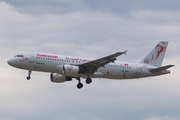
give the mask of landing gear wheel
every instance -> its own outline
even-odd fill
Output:
[[[27,80],[30,80],[31,79],[31,75],[30,77],[32,71],[30,70],[28,70],[28,73]]]
[[[83,87],[83,84],[79,82],[77,85],[77,88],[80,89]]]
[[[77,85],[77,88],[80,89],[84,86],[83,85],[81,82],[80,77],[75,78],[79,81]]]
[[[92,79],[88,77],[86,80],[87,85],[88,84],[92,83]]]
[[[27,80],[30,80],[32,78],[29,76],[27,76]]]

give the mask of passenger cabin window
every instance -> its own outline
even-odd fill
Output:
[[[23,55],[15,55],[15,57],[23,57]]]

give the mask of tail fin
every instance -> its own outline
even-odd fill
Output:
[[[168,44],[168,42],[162,41],[160,43],[156,45],[154,49],[143,59],[140,63],[152,65],[156,67],[160,67],[162,64],[164,57]]]

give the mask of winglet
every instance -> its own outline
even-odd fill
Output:
[[[115,57],[119,56],[120,55],[125,54],[126,56],[127,51],[127,50],[123,52],[117,52],[113,55],[117,55]]]
[[[122,53],[126,55],[127,51],[127,50]]]

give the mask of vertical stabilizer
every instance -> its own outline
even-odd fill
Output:
[[[162,41],[158,44],[157,44],[153,50],[139,63],[142,63],[152,65],[156,67],[160,67],[162,64],[164,57],[168,44],[168,42]]]

